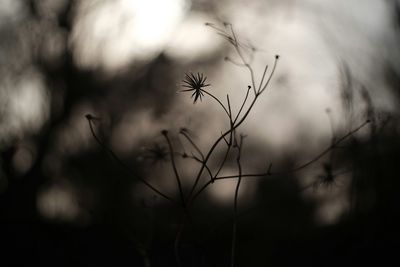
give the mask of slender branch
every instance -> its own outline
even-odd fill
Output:
[[[237,184],[235,189],[234,200],[234,213],[233,218],[234,218],[233,222],[232,237],[231,258],[231,267],[235,267],[235,253],[236,249],[237,229],[237,224],[238,204],[238,200],[239,190],[242,178],[241,154],[241,153],[243,141],[244,136],[241,136],[239,143],[237,146],[238,152],[237,158],[238,172],[238,179]]]
[[[215,175],[212,177],[211,182],[213,183],[216,177],[218,176],[226,162],[231,148],[231,145],[228,145],[226,152],[225,151],[224,157]]]
[[[211,178],[211,182],[214,182],[214,178],[217,177],[223,168],[225,164],[229,154],[233,140],[233,133],[231,130],[229,138],[229,142],[225,142],[227,143],[227,148],[225,152],[225,154],[221,163],[220,164],[218,169],[215,175]],[[230,120],[230,127],[232,130],[234,123],[232,120],[232,112],[231,110],[229,97],[227,94],[227,99],[230,115],[231,113]]]
[[[260,92],[262,86],[265,78],[266,73],[268,69],[268,65],[266,65],[264,69],[264,71],[260,82],[259,87],[257,91]]]
[[[235,123],[213,143],[204,160],[204,162],[197,175],[188,196],[189,202],[191,202],[191,198],[195,191],[198,183],[205,167],[204,167],[207,163],[216,148],[222,139],[226,141],[225,136],[232,133],[237,128],[243,123],[249,114],[259,96],[264,90],[266,88],[274,73],[277,63],[278,56],[275,57],[274,69],[272,71],[269,77],[267,82],[261,91],[256,91],[254,73],[252,68],[246,61],[239,48],[238,41],[234,31],[232,25],[229,24],[232,34],[233,38],[233,42],[231,42],[235,48],[239,56],[248,69],[250,73],[252,85],[254,92],[254,97],[246,111],[244,115],[239,119],[239,114],[235,119]],[[226,109],[222,103],[220,104],[222,105],[229,118],[229,113]],[[244,106],[246,101],[244,101],[242,106]],[[212,94],[209,95],[215,98]],[[216,101],[220,102],[219,100]],[[246,98],[247,101],[247,95]],[[240,108],[243,109],[243,107]]]
[[[219,104],[224,110],[228,117],[230,117],[230,114],[226,108],[220,100],[212,94],[206,91],[207,90],[202,90],[202,92],[208,95],[218,102]]]
[[[232,112],[230,102],[229,96],[227,93],[227,100],[229,115],[230,122],[231,126],[233,124],[232,117]]]
[[[226,219],[222,222],[212,227],[207,234],[204,235],[202,240],[199,242],[204,243],[206,243],[211,237],[215,237],[215,233],[220,230],[221,231],[222,231],[227,228],[228,223],[229,224],[234,223],[235,219],[237,221],[247,216],[256,211],[257,211],[258,206],[254,206],[248,208],[243,211],[237,213],[235,217],[230,217]],[[299,188],[297,191],[299,193],[303,192],[308,189],[314,186],[315,185],[315,181],[314,181],[304,186]],[[335,174],[338,175],[343,174],[341,173],[339,174]]]
[[[254,72],[251,66],[247,63],[246,62],[243,56],[240,51],[239,47],[234,46],[236,47],[235,48],[241,59],[244,63],[243,63],[248,70],[250,74],[251,78],[252,85],[255,96],[257,94],[255,85],[255,81]]]
[[[176,152],[174,153],[184,158],[187,158],[192,159],[201,164],[203,164],[203,160],[201,159],[200,159],[192,154],[192,155],[183,154],[181,153]],[[207,171],[211,179],[214,177],[214,176],[211,171],[209,167],[206,164],[205,168]]]
[[[252,85],[255,95],[257,94],[255,83],[254,72],[252,68],[245,59],[241,51],[240,50],[238,41],[236,37],[236,35],[231,24],[229,24],[234,41],[235,41],[233,45],[237,53],[241,59],[243,63],[248,70],[250,74],[252,83]]]
[[[328,147],[319,154],[313,159],[308,162],[297,167],[287,172],[288,173],[292,173],[309,166],[310,165],[317,161],[330,151],[330,150],[334,148],[343,141],[345,140],[364,127],[371,122],[369,121],[371,120],[366,120],[366,121],[362,123],[362,124],[346,134],[334,142]]]
[[[93,137],[96,141],[100,147],[101,147],[117,162],[126,170],[128,171],[129,175],[133,174],[135,178],[144,184],[149,188],[162,197],[172,202],[174,202],[174,200],[170,197],[163,193],[152,185],[147,181],[136,174],[134,172],[131,168],[127,165],[109,148],[104,144],[96,134],[93,127],[92,120],[95,118],[91,115],[87,113],[86,117],[88,121],[91,133]]]
[[[336,140],[336,142],[330,145],[325,149],[309,161],[292,169],[287,171],[277,172],[271,172],[270,166],[267,172],[262,173],[248,174],[242,174],[241,177],[264,177],[271,176],[288,174],[296,172],[307,167],[311,165],[328,153],[333,149],[339,144],[366,126],[371,121],[367,120],[353,130],[349,132],[340,138]],[[197,198],[212,182],[208,181],[199,189],[193,197],[193,199]],[[226,176],[215,177],[214,181],[215,180],[231,179],[238,178],[238,175],[230,175]]]
[[[184,136],[194,148],[197,152],[200,155],[201,159],[198,158],[194,156],[195,155],[190,156],[185,153],[185,155],[180,155],[183,157],[189,158],[193,159],[202,164],[204,163],[204,155],[200,149],[192,139],[186,132],[181,130],[180,133],[180,134]],[[214,176],[215,177],[212,173],[209,167],[205,163],[205,167],[210,176],[210,178],[212,181]]]
[[[251,87],[252,86],[248,86],[248,88],[246,94],[246,95],[242,104],[234,120],[234,122],[235,124],[238,118],[239,118],[240,114],[242,111],[245,105],[245,104],[247,101]]]
[[[246,112],[243,116],[239,121],[239,122],[235,124],[232,128],[228,130],[219,137],[213,144],[207,154],[204,160],[204,162],[198,173],[198,174],[192,187],[188,196],[190,203],[190,198],[191,198],[196,188],[201,176],[204,169],[204,165],[207,163],[213,152],[216,148],[220,142],[222,140],[226,137],[225,136],[232,132],[242,124],[245,120],[249,114],[256,101],[258,97],[256,95]]]
[[[230,113],[229,118],[230,128],[233,128],[234,123],[232,119],[232,112],[230,102],[229,96],[227,93],[227,100],[229,111],[229,115]],[[232,134],[230,134],[229,140],[228,147],[231,146],[232,142]]]
[[[204,155],[200,149],[196,144],[186,132],[181,130],[180,133],[182,135],[186,138],[193,147],[199,154],[201,157],[203,161],[204,159]]]
[[[262,89],[257,92],[257,94],[260,94],[265,91],[270,82],[272,77],[274,74],[277,64],[278,61],[280,57],[278,56],[280,55],[277,55],[276,54],[275,59],[274,63],[273,68],[268,79],[265,84],[262,88]]]
[[[205,164],[206,164],[211,156],[211,155],[221,140],[223,140],[227,134],[231,133],[243,123],[249,114],[257,100],[260,94],[256,94],[254,98],[243,117],[232,127],[220,136],[214,143],[211,147],[205,158],[204,163]],[[199,171],[194,183],[189,194],[189,198],[191,197],[195,190],[201,176],[202,172],[204,168],[204,164]]]
[[[177,169],[175,159],[173,147],[169,137],[168,138],[168,133],[166,130],[162,131],[162,134],[165,138],[169,147],[171,160],[172,165],[173,169],[177,182],[182,203],[182,206],[185,207],[185,205],[186,207],[184,194],[179,173]]]

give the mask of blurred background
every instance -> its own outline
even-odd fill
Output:
[[[207,89],[224,102],[228,93],[234,110],[238,110],[251,80],[247,70],[225,59],[239,60],[233,46],[206,22],[226,30],[226,23],[232,24],[236,35],[250,55],[256,81],[260,81],[265,65],[272,67],[276,54],[281,56],[270,84],[239,131],[247,136],[243,149],[242,162],[245,173],[264,173],[271,162],[274,171],[289,170],[310,160],[336,140],[369,119],[370,123],[311,166],[290,174],[244,179],[240,189],[236,266],[339,266],[383,265],[399,261],[395,253],[399,248],[399,143],[400,19],[400,2],[396,0],[248,0],[244,1],[180,0],[0,0],[0,202],[1,266],[20,266],[35,264],[43,266],[178,266],[174,254],[174,242],[182,213],[179,207],[166,201],[137,180],[133,173],[138,174],[168,195],[178,199],[178,190],[169,157],[164,155],[168,146],[159,132],[168,129],[176,151],[191,153],[190,145],[179,137],[179,129],[186,128],[199,147],[206,152],[229,124],[222,109],[208,96],[194,105],[189,93],[180,93],[185,73],[203,73],[211,85]],[[192,223],[183,233],[179,250],[185,266],[230,266],[235,178],[215,182],[204,191],[192,208]],[[200,164],[187,159],[177,159],[184,189],[189,190]],[[86,114],[95,115],[94,128],[99,137],[130,169],[124,169],[97,143],[90,130]],[[237,170],[234,154],[228,161],[222,175],[236,174]],[[223,156],[223,146],[215,151],[210,164],[215,168]],[[205,175],[199,183],[208,182]]]

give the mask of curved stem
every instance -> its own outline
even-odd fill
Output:
[[[236,123],[237,119],[239,118],[240,114],[242,111],[245,105],[245,104],[247,101],[251,87],[249,86],[247,90],[246,95],[242,104],[233,122]]]
[[[340,138],[336,140],[336,142],[332,144],[325,149],[309,161],[292,169],[287,171],[277,172],[271,172],[270,169],[266,172],[262,173],[246,174],[242,174],[241,177],[264,177],[276,175],[283,175],[293,173],[305,168],[309,166],[317,161],[332,150],[339,144],[360,130],[367,125],[371,121],[367,120],[353,130],[349,132]],[[203,185],[197,192],[193,197],[193,199],[197,198],[199,194],[207,188],[212,182],[209,181]],[[216,178],[213,180],[233,179],[238,178],[238,175],[231,175],[227,176],[214,177]]]
[[[185,206],[185,199],[182,187],[181,181],[178,170],[177,170],[174,153],[173,147],[171,142],[168,136],[168,133],[164,133],[163,135],[165,138],[168,144],[170,152],[171,160],[173,169],[177,182],[181,199],[182,205],[184,208]]]
[[[275,59],[274,63],[273,68],[269,77],[267,81],[263,87],[261,87],[263,88],[256,93],[259,94],[260,94],[265,91],[270,82],[272,77],[274,74],[277,64],[279,58],[278,54],[276,57],[275,55]]]
[[[231,148],[231,145],[228,145],[228,146],[223,159],[215,175],[211,178],[211,182],[214,182],[215,178],[216,177],[218,176],[226,162],[227,159]]]
[[[254,72],[252,68],[245,59],[241,51],[240,50],[238,41],[236,37],[236,35],[231,24],[229,24],[234,41],[233,46],[234,46],[236,51],[244,65],[249,71],[251,77],[252,85],[255,95],[257,94],[255,83]]]
[[[200,159],[193,155],[189,156],[191,155],[185,155],[186,158],[189,158],[194,160],[201,164],[203,164],[203,160]],[[205,169],[206,169],[211,179],[215,176],[211,173],[211,172],[210,168],[206,165],[205,164]],[[176,152],[175,153],[181,156],[183,156],[183,154]]]
[[[129,171],[130,176],[133,172],[128,165],[127,165],[109,148],[99,139],[94,130],[91,117],[88,115],[87,117],[91,133],[94,138],[99,145],[117,162],[125,169]],[[166,195],[152,185],[147,181],[139,176],[135,174],[134,175],[135,178],[140,181],[157,194],[166,199],[172,202],[174,202],[174,200],[170,197]]]
[[[235,267],[235,258],[236,246],[237,228],[237,224],[238,204],[238,200],[239,190],[242,178],[241,154],[241,152],[243,141],[243,137],[241,137],[240,142],[237,147],[238,149],[237,163],[238,167],[238,179],[237,184],[235,189],[234,200],[234,208],[232,236],[231,258],[231,267]]]
[[[219,104],[224,110],[228,117],[230,117],[230,114],[226,108],[220,100],[212,94],[204,90],[201,91],[203,92],[211,97],[219,103]]]
[[[268,69],[268,65],[266,65],[264,69],[264,70],[260,83],[257,91],[260,92],[261,88],[265,78],[266,73]]]
[[[193,147],[199,154],[204,161],[204,155],[200,149],[188,134],[184,131],[180,131],[180,134],[184,136],[189,142]]]
[[[246,112],[243,116],[239,121],[239,122],[234,125],[228,130],[219,137],[213,144],[207,154],[204,160],[204,162],[202,166],[199,171],[194,183],[188,196],[188,202],[191,202],[190,198],[191,198],[196,188],[201,176],[205,166],[210,158],[213,152],[221,141],[222,140],[223,140],[225,136],[232,132],[242,124],[245,120],[249,114],[256,101],[258,97],[256,95]]]

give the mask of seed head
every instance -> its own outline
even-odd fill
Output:
[[[182,83],[185,83],[181,86],[188,88],[188,89],[183,90],[180,92],[193,92],[191,97],[194,97],[194,102],[192,103],[196,103],[198,99],[202,100],[202,98],[204,95],[204,87],[210,86],[211,85],[205,83],[207,78],[201,73],[193,74],[195,73],[191,73],[187,74],[186,72],[186,76]]]

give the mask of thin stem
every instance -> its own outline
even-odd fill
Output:
[[[235,189],[234,200],[234,208],[232,236],[231,258],[231,267],[235,267],[235,253],[236,249],[237,229],[237,224],[238,204],[238,198],[240,186],[242,178],[241,154],[241,152],[243,141],[243,136],[241,136],[240,142],[237,147],[238,149],[237,163],[238,167],[238,179],[237,184]]]
[[[199,154],[201,157],[203,161],[204,159],[204,155],[200,149],[187,133],[184,131],[180,131],[180,134],[184,136],[189,142],[193,147]]]
[[[241,59],[246,68],[249,70],[251,78],[252,84],[253,89],[256,96],[257,92],[255,87],[255,83],[254,72],[252,68],[245,59],[241,51],[240,50],[238,41],[236,37],[236,35],[231,24],[229,24],[233,38],[235,42],[233,46],[234,46],[236,51]]]
[[[191,202],[191,198],[193,195],[205,167],[204,167],[207,163],[216,148],[221,141],[222,140],[226,140],[225,136],[231,133],[243,123],[249,114],[253,107],[258,97],[264,90],[273,76],[277,63],[278,56],[275,57],[274,69],[272,71],[269,77],[267,82],[262,90],[257,92],[255,86],[255,82],[254,73],[252,68],[246,61],[239,48],[238,41],[236,37],[235,33],[231,24],[229,24],[232,34],[234,42],[232,43],[242,61],[246,66],[250,73],[252,85],[254,92],[254,99],[250,104],[247,110],[240,120],[238,114],[235,120],[234,125],[217,139],[211,147],[206,156],[203,164],[199,171],[192,187],[188,196],[189,202]],[[229,115],[225,107],[221,104],[224,108],[225,112]],[[243,101],[243,106],[244,106],[246,101]],[[214,95],[209,94],[214,98]],[[240,111],[244,108],[242,106]],[[239,121],[236,123],[237,119]],[[247,101],[247,94],[246,99]],[[216,101],[220,102],[219,100]]]
[[[227,96],[227,100],[229,115],[230,120],[231,126],[233,122],[232,121],[232,112],[230,102],[229,95],[227,94],[226,98]]]
[[[211,178],[211,182],[214,182],[214,178],[218,176],[225,164],[229,154],[231,148],[233,136],[232,131],[230,133],[229,142],[225,142],[227,143],[227,148],[223,159],[215,175]],[[232,130],[234,123],[232,120],[232,112],[230,106],[230,102],[229,97],[227,94],[227,99],[230,115],[231,113],[230,120],[230,126]]]
[[[251,87],[249,85],[247,90],[246,95],[242,104],[234,120],[234,123],[236,123],[236,122],[239,117],[241,112],[242,112],[243,108],[245,105],[245,104],[247,101]]]
[[[182,205],[184,207],[186,206],[185,201],[185,199],[182,187],[181,181],[178,170],[177,169],[175,159],[173,147],[171,142],[166,131],[163,131],[163,135],[165,138],[169,147],[171,160],[172,165],[173,169],[177,182],[181,199]]]
[[[219,168],[218,169],[218,170],[214,176],[213,175],[212,182],[216,179],[214,178],[217,177],[221,171],[226,162],[227,159],[231,148],[231,145],[228,145],[228,147],[224,155],[224,157],[221,163]]]
[[[271,79],[274,74],[277,64],[278,60],[279,60],[279,56],[277,55],[276,54],[275,59],[272,71],[271,72],[268,79],[265,84],[262,88],[262,89],[257,92],[257,94],[261,94],[267,87],[270,82]]]
[[[239,121],[239,122],[235,124],[232,128],[228,130],[219,137],[213,144],[207,154],[204,160],[204,162],[202,166],[199,171],[194,183],[188,196],[189,200],[190,203],[190,199],[192,196],[196,188],[199,181],[205,165],[208,161],[216,147],[217,147],[221,140],[223,140],[226,135],[232,132],[242,124],[245,120],[249,114],[256,101],[258,97],[256,95],[246,112],[243,116]]]
[[[182,157],[184,158],[188,158],[192,159],[201,164],[203,164],[203,160],[198,158],[192,154],[192,155],[183,154],[176,152],[174,153],[177,154]],[[207,165],[205,167],[207,171],[210,176],[211,180],[214,176],[211,172],[211,171]]]
[[[243,211],[237,213],[235,217],[231,217],[226,219],[222,222],[212,227],[207,234],[204,235],[202,240],[199,242],[204,243],[206,243],[211,237],[215,237],[215,233],[219,231],[224,231],[222,230],[226,229],[228,224],[234,223],[235,220],[238,221],[246,216],[247,216],[256,211],[257,211],[258,206],[248,208]],[[297,192],[300,193],[305,191],[313,186],[315,182],[312,182],[298,189]]]
[[[363,123],[337,140],[334,144],[332,144],[325,149],[311,160],[299,166],[288,171],[276,172],[271,172],[270,168],[268,168],[268,171],[263,173],[249,174],[242,174],[241,177],[264,177],[276,175],[281,175],[293,173],[305,168],[309,166],[317,161],[329,152],[339,144],[360,130],[367,125],[370,121],[368,120]],[[199,194],[207,188],[211,184],[210,180],[201,187],[193,197],[193,199],[197,198]],[[238,178],[238,175],[231,175],[225,176],[215,177],[214,180],[218,180]]]
[[[229,96],[227,93],[227,101],[229,113],[229,119],[230,127],[232,128],[234,123],[232,119],[232,112],[230,102]],[[228,144],[228,148],[232,143],[232,134],[230,134],[229,142]]]
[[[152,185],[147,181],[134,173],[129,166],[124,163],[113,151],[104,144],[96,134],[93,127],[92,122],[92,118],[94,118],[90,115],[85,115],[88,120],[89,125],[91,133],[94,138],[99,145],[101,147],[117,162],[126,170],[128,170],[129,175],[133,174],[135,178],[144,184],[149,188],[162,197],[172,202],[174,202],[174,200],[170,197],[166,195]]]
[[[201,91],[208,95],[212,97],[213,99],[217,101],[224,110],[228,117],[230,117],[230,114],[226,108],[220,100],[212,94],[204,90]]]
[[[221,33],[225,33],[225,31],[219,28],[212,23],[208,22],[206,22],[205,25],[210,27],[214,29],[218,32]]]
[[[241,58],[244,63],[246,68],[249,70],[251,78],[253,90],[255,95],[257,94],[255,86],[255,83],[254,72],[252,68],[249,64],[245,62],[243,56],[242,56],[240,51],[238,47],[236,47],[236,49]]]
[[[359,126],[357,127],[353,130],[349,132],[334,142],[328,147],[319,154],[313,159],[308,162],[293,169],[287,172],[288,173],[292,173],[309,166],[310,165],[317,161],[330,151],[330,150],[334,148],[343,141],[345,140],[364,127],[371,122],[368,120],[367,120]]]
[[[268,65],[266,65],[264,69],[264,71],[259,85],[258,92],[260,92],[261,88],[265,78],[266,73],[268,69]]]

